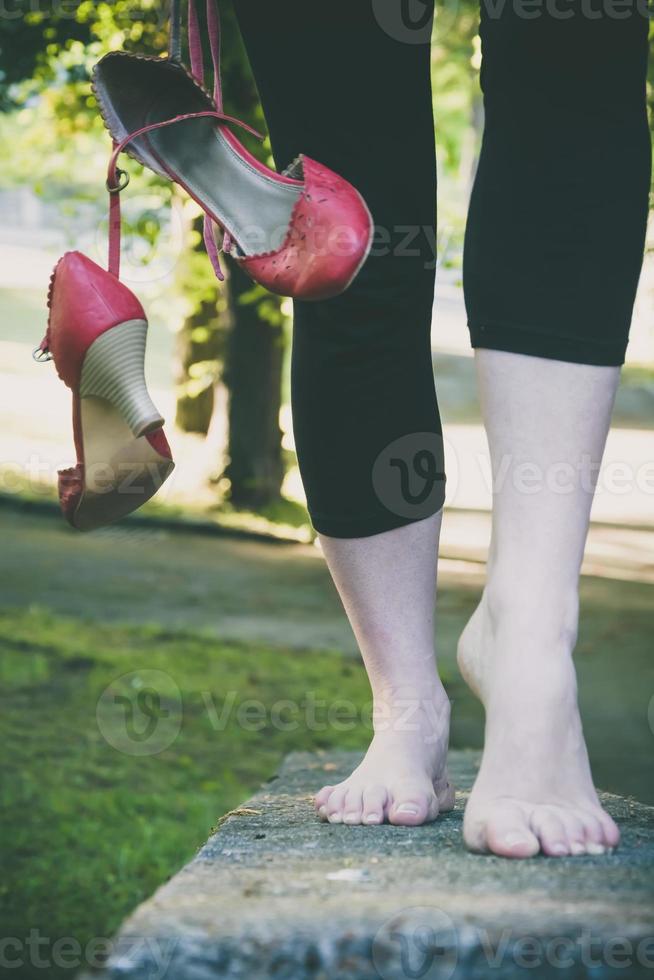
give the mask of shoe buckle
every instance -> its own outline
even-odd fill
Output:
[[[32,356],[33,360],[38,363],[44,363],[52,360],[53,356],[47,347],[39,346],[33,349]]]
[[[109,194],[118,194],[126,188],[130,181],[130,174],[126,171],[120,168],[116,167],[115,171],[115,175],[117,179],[117,184],[114,186],[111,185],[108,177],[106,183],[106,187]]]

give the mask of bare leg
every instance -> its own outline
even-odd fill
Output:
[[[335,786],[325,786],[316,797],[316,807],[320,815],[331,822],[378,824],[388,819],[391,823],[416,825],[436,818],[439,812],[453,807],[453,793],[446,770],[450,704],[437,673],[434,652],[434,610],[438,547],[441,513],[424,520],[367,538],[343,539],[321,536],[321,543],[332,575],[360,647],[373,694],[375,735],[363,762],[347,780]]]
[[[479,386],[494,475],[493,531],[486,590],[459,644],[459,665],[466,680],[486,708],[486,734],[482,765],[466,810],[463,833],[468,847],[511,857],[528,857],[541,850],[548,855],[598,853],[619,843],[618,828],[600,806],[592,780],[578,709],[572,652],[576,641],[578,614],[578,581],[598,468],[603,454],[620,368],[590,366],[483,349],[476,352]]]

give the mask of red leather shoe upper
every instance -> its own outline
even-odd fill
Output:
[[[50,297],[50,313],[47,338],[47,346],[53,357],[58,374],[69,387],[75,388],[79,383],[84,356],[89,347],[102,333],[120,323],[134,319],[147,319],[142,306],[132,292],[117,279],[80,252],[74,251],[65,254],[59,262],[53,275]]]
[[[58,474],[58,489],[62,513],[70,525],[75,527],[74,519],[76,511],[82,496],[84,488],[84,463],[79,463],[75,466],[60,470]]]
[[[369,253],[373,228],[372,219],[362,197],[350,183],[326,167],[303,155],[301,159],[304,179],[304,189],[294,209],[285,241],[277,251],[237,259],[251,277],[273,292],[303,300],[319,300],[336,296],[345,290]]]
[[[162,427],[158,429],[145,433],[145,437],[151,445],[160,456],[172,460],[172,452]]]

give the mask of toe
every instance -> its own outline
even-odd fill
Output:
[[[485,841],[486,849],[499,856],[510,858],[521,859],[532,857],[540,851],[540,842],[529,826],[526,817],[519,808],[506,807],[498,809],[487,821],[485,827]]]
[[[324,815],[321,811],[325,806],[334,787],[330,785],[326,785],[316,795],[314,798],[314,805],[316,810],[319,815]]]
[[[426,799],[410,799],[403,799],[393,803],[389,809],[388,818],[390,823],[396,825],[416,826],[426,822],[428,810],[428,805]]]
[[[482,814],[472,812],[471,808],[468,806],[464,812],[463,829],[463,835],[465,844],[468,849],[476,853],[484,853],[488,851],[486,820]]]
[[[416,826],[426,822],[435,820],[438,815],[438,801],[432,789],[427,792],[423,788],[406,786],[393,795],[393,801],[388,812],[388,818],[390,823],[397,825]]]
[[[582,817],[585,834],[585,842],[586,852],[591,855],[605,854],[606,848],[604,833],[604,829],[598,816],[590,812],[585,812]]]
[[[507,824],[497,827],[493,821],[486,829],[486,839],[487,849],[498,856],[516,859],[524,859],[532,857],[539,853],[540,847],[538,839],[523,822],[513,825]]]
[[[604,811],[601,812],[598,818],[602,827],[605,845],[610,849],[617,847],[620,841],[620,830],[612,818]]]
[[[347,790],[345,787],[337,786],[330,795],[325,807],[325,815],[327,820],[331,823],[342,823],[343,817],[343,806]]]
[[[439,805],[439,813],[450,812],[455,806],[455,791],[453,786],[447,779],[445,782],[435,787],[435,790]]]
[[[380,824],[384,821],[387,798],[386,790],[381,786],[373,786],[366,789],[363,794],[363,807],[362,822],[369,825]]]
[[[350,788],[345,795],[343,806],[343,823],[351,825],[361,824],[363,806],[362,793],[361,789],[355,788]]]
[[[537,807],[531,817],[531,828],[540,841],[541,849],[546,856],[561,857],[570,853],[570,847],[564,822],[556,811],[550,807]]]
[[[564,812],[561,816],[565,828],[568,845],[568,853],[574,856],[578,856],[584,854],[586,850],[585,843],[585,834],[583,822],[575,812],[570,810]]]

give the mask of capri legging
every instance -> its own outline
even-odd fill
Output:
[[[348,292],[330,301],[295,304],[292,368],[293,421],[298,457],[312,520],[318,532],[337,537],[363,537],[428,517],[443,505],[445,481],[441,432],[430,346],[435,266],[436,176],[429,45],[431,11],[419,0],[235,0],[235,7],[264,108],[277,166],[284,167],[301,151],[341,173],[363,193],[378,227],[373,251]],[[464,263],[464,284],[472,346],[598,365],[622,364],[644,247],[651,159],[645,97],[648,20],[637,0],[543,0],[542,7],[516,0],[484,0],[481,17],[485,134],[468,217]]]

